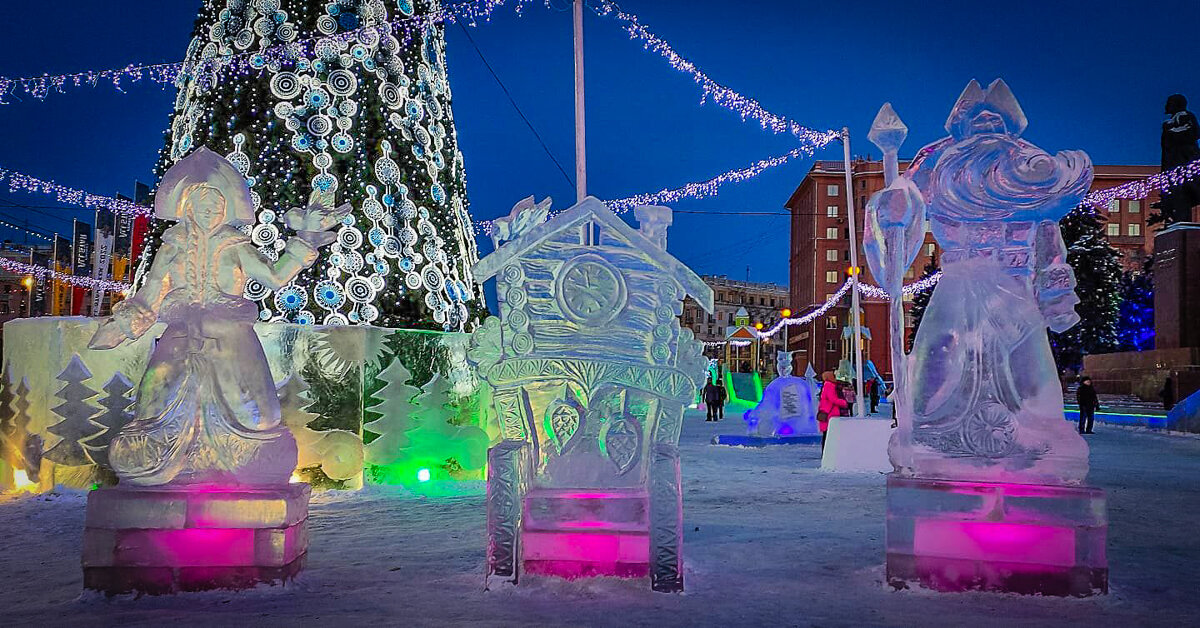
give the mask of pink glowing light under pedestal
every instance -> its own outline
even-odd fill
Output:
[[[914,553],[919,556],[953,558],[985,561],[1068,566],[1075,564],[1076,535],[1073,529],[1060,527],[1013,524],[993,522],[922,519],[917,521],[914,534]]]

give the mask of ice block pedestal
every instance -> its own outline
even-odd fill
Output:
[[[296,576],[302,568],[308,543],[307,522],[310,485],[296,482],[282,487],[221,489],[204,487],[120,488],[100,489],[89,493],[83,547],[84,587],[114,595],[132,592],[158,594],[201,590],[250,588],[262,583],[280,583]]]
[[[887,480],[887,579],[897,589],[913,584],[940,591],[986,590],[1030,594],[1084,597],[1108,592],[1108,573],[1105,549],[1107,526],[1104,491],[1095,488],[956,481],[899,477],[892,473]]]
[[[628,578],[645,578],[650,574],[649,500],[646,491],[599,491],[535,490],[526,495],[524,502],[522,547],[524,568],[527,573],[556,576],[570,579],[601,576]]]

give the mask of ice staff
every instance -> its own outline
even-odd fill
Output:
[[[910,180],[899,178],[898,151],[906,138],[908,130],[889,103],[885,103],[878,113],[868,134],[868,139],[883,151],[886,189],[872,198],[865,211],[864,232],[864,247],[869,267],[876,278],[881,281],[890,298],[890,346],[892,355],[894,390],[892,398],[898,422],[908,420],[907,387],[907,365],[904,347],[903,276],[912,264],[923,240],[925,219],[924,204]]]

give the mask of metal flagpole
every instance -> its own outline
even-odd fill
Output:
[[[851,168],[850,137],[848,127],[843,127],[842,132],[842,140],[844,151],[844,161],[847,207],[849,221],[851,293],[852,310],[851,314],[856,381],[856,388],[855,416],[864,416],[863,407],[864,393],[861,325],[860,314],[859,276],[861,272],[858,262],[858,237],[856,231],[855,206],[854,204]]]
[[[583,201],[587,195],[586,166],[585,111],[584,86],[583,33],[583,20],[584,0],[575,0],[573,4],[574,38],[575,101],[576,172],[577,203]]]

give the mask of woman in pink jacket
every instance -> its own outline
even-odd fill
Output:
[[[848,404],[841,394],[833,372],[825,371],[822,375],[823,383],[819,401],[817,416],[818,425],[822,435],[822,452],[826,441],[829,422],[831,418],[840,416],[842,411],[847,408]]]

